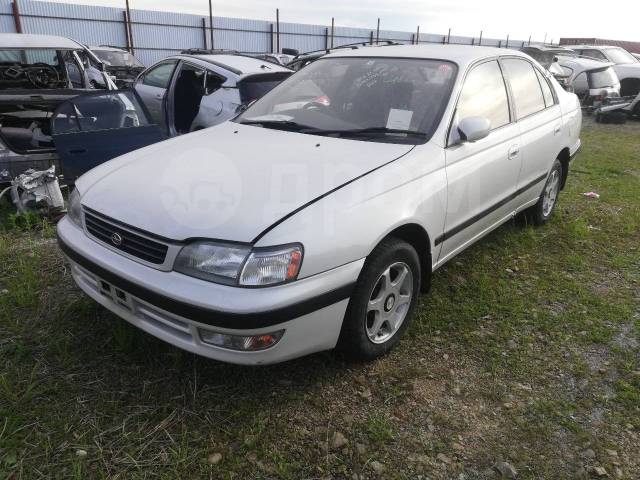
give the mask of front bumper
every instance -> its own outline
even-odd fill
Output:
[[[86,235],[86,233],[66,218],[58,224],[58,237],[60,246],[70,262],[73,278],[84,292],[109,310],[141,329],[175,346],[200,355],[231,363],[244,364],[271,364],[320,351],[334,348],[337,342],[349,297],[362,267],[364,259],[289,284],[268,288],[248,289],[215,284],[176,273],[160,271],[142,265],[104,247]],[[269,349],[253,352],[234,351],[205,344],[200,340],[199,327],[225,334],[242,335],[265,334],[284,329],[285,333],[281,340]]]

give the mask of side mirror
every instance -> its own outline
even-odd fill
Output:
[[[467,117],[461,120],[458,125],[458,131],[463,142],[474,142],[482,139],[488,136],[491,130],[491,123],[487,118],[483,117],[474,116],[472,117]]]
[[[295,56],[299,55],[299,50],[290,48],[282,48],[282,54],[286,55]]]

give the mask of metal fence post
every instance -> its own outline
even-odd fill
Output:
[[[380,19],[379,17],[377,21],[376,38],[376,44],[380,43],[379,42],[380,24]]]
[[[209,0],[209,20],[210,36],[210,40],[211,48],[213,51],[214,47],[214,34],[213,17],[212,0]]]
[[[478,45],[481,46],[482,39],[483,33],[483,32],[481,29],[480,34]]]
[[[269,26],[270,26],[270,53],[274,53],[274,26],[272,22]]]
[[[418,24],[416,34],[416,44],[419,44],[420,42],[420,27]]]
[[[449,28],[447,38],[447,44],[450,44],[451,28]]]
[[[324,47],[326,51],[329,47],[329,28],[327,27],[325,27],[324,40]]]
[[[334,43],[335,25],[335,21],[334,17],[332,17],[331,26],[331,34],[330,47],[332,48],[334,47]]]
[[[370,43],[372,46],[373,42],[374,33],[372,30],[370,33]]]
[[[528,41],[528,45],[531,45],[531,36],[530,34]]]
[[[126,17],[129,41],[129,47],[130,53],[135,54],[134,39],[133,34],[132,21],[130,9],[129,0],[126,0]]]
[[[207,33],[206,20],[203,16],[202,20],[202,24],[203,42],[203,47],[206,51],[207,47]]]
[[[506,39],[506,43],[505,48],[509,48],[509,34],[508,34]]]
[[[20,13],[18,2],[18,0],[13,0],[12,5],[12,10],[15,24],[15,28],[17,33],[23,33],[23,32]]]
[[[279,9],[276,9],[276,53],[280,53],[280,30],[279,13]]]

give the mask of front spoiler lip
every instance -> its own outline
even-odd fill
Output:
[[[355,286],[355,282],[337,288],[309,299],[284,307],[267,311],[246,313],[242,314],[204,308],[159,294],[110,272],[74,250],[58,236],[58,244],[63,253],[73,261],[85,269],[120,289],[152,305],[183,318],[214,327],[238,330],[251,330],[265,328],[284,323],[341,301],[350,297]]]

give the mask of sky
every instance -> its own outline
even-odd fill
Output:
[[[592,37],[619,40],[640,41],[640,33],[638,21],[640,17],[640,0],[623,0],[615,3],[620,12],[607,11],[606,2],[591,0],[529,0],[525,1],[487,0],[478,1],[462,0],[334,0],[213,0],[214,15],[265,20],[275,20],[275,9],[280,8],[280,21],[330,25],[331,17],[335,17],[336,25],[375,29],[377,18],[381,18],[381,29],[408,31],[415,31],[418,24],[423,33],[446,34],[450,27],[453,35],[479,36],[481,29],[485,38],[505,38],[508,33],[511,39],[527,40],[530,36],[537,41],[558,41],[560,37]],[[136,9],[177,11],[208,16],[208,0],[130,0],[130,7]],[[54,0],[66,3],[87,4],[124,7],[125,0]]]

